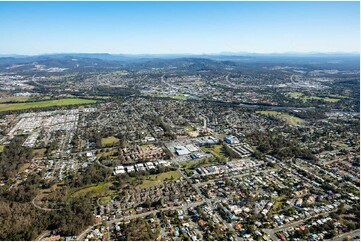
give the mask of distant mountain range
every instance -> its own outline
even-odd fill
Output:
[[[164,55],[162,54],[156,55],[149,54],[139,55],[97,53],[71,53],[49,54],[29,56],[25,55],[0,55],[0,69],[12,69],[16,68],[17,71],[28,71],[36,69],[35,65],[43,65],[47,68],[55,67],[73,69],[81,69],[85,68],[102,69],[125,67],[130,67],[138,69],[151,68],[172,68],[176,67],[179,69],[201,71],[213,70],[225,68],[242,68],[242,66],[259,64],[265,66],[280,65],[290,65],[294,64],[301,65],[310,65],[317,66],[324,68],[331,68],[338,63],[342,63],[343,66],[352,69],[359,69],[360,57],[359,53],[279,53],[269,54],[247,53],[229,53],[225,52],[218,54],[204,54],[200,55],[192,54],[170,54]]]
[[[89,58],[93,58],[107,60],[114,60],[147,59],[162,58],[160,59],[181,58],[189,57],[192,58],[208,58],[210,59],[222,57],[287,57],[317,57],[354,56],[358,56],[361,54],[357,52],[296,52],[272,53],[261,53],[239,52],[220,52],[222,53],[206,54],[142,54],[120,54],[98,53],[60,53],[52,54],[30,55],[16,55],[18,54],[10,55],[0,54],[0,58],[10,57],[13,58],[27,58],[31,57],[36,58],[42,58],[46,57],[53,58],[76,57]]]

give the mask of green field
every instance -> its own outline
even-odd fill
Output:
[[[334,98],[341,98],[339,99],[347,98],[347,96],[338,94],[331,94],[326,96],[329,96],[327,97]]]
[[[198,130],[194,127],[190,125],[189,125],[185,128],[185,132],[190,132]]]
[[[192,161],[188,161],[181,164],[182,168],[189,169],[193,168],[194,167],[199,164],[200,164],[201,161],[199,160],[190,160]]]
[[[302,97],[303,99],[304,100],[320,100],[324,102],[335,103],[339,101],[341,99],[335,98],[326,97],[310,96],[306,96]]]
[[[0,152],[3,152],[4,148],[4,145],[0,145]]]
[[[47,149],[46,148],[43,148],[39,149],[34,149],[32,152],[35,157],[42,157],[44,156]]]
[[[141,188],[145,188],[154,186],[159,185],[163,183],[163,180],[168,179],[168,180],[173,178],[174,181],[182,176],[180,172],[177,170],[175,171],[171,171],[163,173],[151,175],[146,176],[142,177],[141,184],[136,187]]]
[[[178,95],[168,96],[168,97],[173,99],[182,100],[186,100],[187,98],[187,96],[183,94],[176,94]]]
[[[111,201],[112,197],[110,196],[104,196],[106,197],[101,197],[99,201],[100,204],[102,205],[106,205]]]
[[[210,160],[206,159],[196,159],[198,160],[193,160],[183,163],[182,164],[182,168],[184,168],[187,174],[191,174],[195,169],[199,167],[203,167],[210,166],[210,165],[215,163],[213,162],[206,162]]]
[[[119,143],[119,139],[115,137],[111,136],[112,137],[102,138],[101,141],[102,146],[109,146],[114,145],[118,143]]]
[[[52,98],[49,96],[11,96],[4,98],[0,98],[0,103],[20,103],[29,102],[42,101],[49,100]],[[68,99],[68,96],[67,97]]]
[[[220,159],[222,159],[226,160],[228,157],[226,153],[225,153],[223,149],[223,145],[213,145],[211,148],[202,146],[201,148],[204,152],[209,153],[210,153],[214,156]]]
[[[287,94],[289,95],[288,96],[295,98],[302,97],[304,94],[300,92],[291,92]]]
[[[272,116],[283,120],[288,124],[291,125],[295,125],[304,123],[304,120],[294,116],[292,116],[286,113],[275,111],[256,111],[256,113]]]
[[[0,104],[0,112],[5,111],[11,111],[28,109],[37,108],[43,108],[57,106],[77,105],[88,104],[93,104],[97,102],[97,100],[89,99],[69,98],[63,98],[65,99],[50,100],[46,101],[32,102],[18,103],[4,104]]]
[[[76,197],[83,196],[90,193],[92,197],[105,197],[114,194],[114,191],[110,190],[109,187],[112,186],[112,183],[110,182],[107,183],[103,182],[97,185],[93,185],[82,187],[83,188],[73,190],[69,195],[72,197]]]
[[[276,197],[274,203],[274,204],[271,210],[275,213],[275,212],[279,212],[281,210],[282,206],[283,203],[284,205],[286,197],[284,196],[279,196],[281,197]]]
[[[13,96],[9,97],[3,98],[0,99],[0,103],[13,102],[25,102],[29,100],[30,98],[31,97],[23,96]]]
[[[308,96],[300,92],[290,92],[286,94],[293,98],[299,98],[303,100],[303,101],[312,100],[319,100],[325,102],[331,103],[335,103],[339,101],[343,98],[346,98],[346,96],[344,96],[336,94],[325,95],[324,97],[314,96]]]

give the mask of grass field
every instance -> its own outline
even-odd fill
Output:
[[[185,132],[187,132],[196,131],[197,129],[191,125],[189,125],[185,128]]]
[[[35,149],[32,151],[34,156],[36,157],[40,157],[44,156],[45,151],[46,153],[46,148],[43,148],[39,149]]]
[[[193,160],[189,161],[184,163],[183,162],[181,166],[186,169],[188,168],[192,168],[196,166],[200,163],[200,160]]]
[[[196,160],[192,160],[182,164],[182,169],[183,167],[188,174],[189,174],[193,172],[196,168],[200,167],[204,167],[212,165],[212,163],[214,164],[214,162],[205,162],[207,161],[204,159],[198,159]]]
[[[53,100],[34,102],[17,103],[5,104],[0,104],[0,112],[5,111],[11,111],[28,109],[37,108],[43,108],[57,106],[77,105],[88,104],[93,104],[97,102],[97,100],[89,99],[69,98],[65,98],[63,99]]]
[[[305,121],[297,117],[292,116],[286,113],[275,111],[257,111],[256,113],[273,116],[280,119],[284,120],[287,124],[292,125],[301,124]]]
[[[206,152],[210,153],[216,157],[217,157],[221,159],[224,158],[222,159],[227,159],[228,157],[225,153],[222,148],[224,146],[220,145],[214,145],[210,148],[206,147],[201,147],[202,150]]]
[[[277,212],[281,210],[281,207],[283,203],[284,203],[286,198],[285,196],[280,196],[282,197],[276,197],[275,201],[274,202],[274,206],[273,204],[272,210],[273,212]]]
[[[119,143],[119,139],[115,137],[111,136],[112,137],[102,138],[101,141],[102,146],[109,146],[114,145],[118,143]]]
[[[12,97],[2,98],[0,99],[0,103],[11,102],[25,102],[29,100],[30,98],[31,97],[23,96],[10,96]]]
[[[103,182],[96,185],[92,185],[77,189],[69,193],[71,197],[76,197],[83,196],[90,193],[92,197],[105,197],[114,194],[114,191],[110,190],[109,187],[112,186],[112,183],[110,182],[107,183]]]
[[[9,96],[11,97],[1,98],[0,99],[0,103],[20,103],[27,102],[42,101],[49,100],[52,98],[49,96]]]
[[[302,96],[303,100],[320,100],[324,102],[335,103],[341,100],[337,98],[324,97],[312,96],[304,96],[303,98]]]
[[[4,145],[0,145],[0,152],[3,152],[4,148]]]
[[[341,100],[339,99],[346,98],[346,96],[344,96],[336,94],[331,94],[324,97],[314,96],[309,96],[302,94],[304,93],[298,92],[289,92],[287,95],[293,98],[299,98],[303,100],[303,101],[312,100],[320,100],[324,102],[332,103],[336,103],[337,102]]]
[[[294,98],[301,97],[304,95],[303,93],[299,92],[292,92],[288,93],[289,96]]]
[[[182,169],[183,167],[186,171],[190,171],[198,167],[199,166],[205,166],[203,165],[207,164],[204,160],[203,158],[203,160],[197,159],[198,160],[193,160],[183,163],[182,164]]]
[[[110,196],[104,196],[106,197],[101,197],[99,201],[99,202],[101,205],[105,205],[109,203],[111,201],[112,197]]]
[[[326,96],[329,96],[327,97],[334,98],[338,98],[342,99],[343,98],[347,98],[347,96],[338,94],[331,94]]]
[[[180,100],[186,100],[187,98],[187,96],[183,94],[176,94],[178,95],[169,96],[170,98]]]
[[[146,176],[142,177],[142,182],[141,184],[136,187],[138,188],[145,188],[154,186],[162,184],[164,179],[171,179],[175,180],[182,176],[180,172],[177,170],[175,171],[171,171],[163,173],[151,175]]]

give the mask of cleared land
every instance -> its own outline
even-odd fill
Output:
[[[46,149],[47,148],[42,148],[40,149],[34,149],[33,151],[33,155],[36,157],[43,157],[45,155]]]
[[[25,102],[29,100],[30,98],[31,97],[23,96],[13,96],[9,97],[3,98],[0,99],[0,103],[13,102]]]
[[[142,177],[142,183],[137,186],[139,188],[145,188],[154,186],[159,185],[164,182],[162,181],[165,180],[175,180],[182,176],[180,172],[177,170],[175,171],[171,171],[163,173],[151,175],[146,176]]]
[[[32,102],[18,103],[4,104],[0,104],[0,112],[5,111],[11,111],[28,109],[37,108],[43,108],[57,106],[79,105],[88,104],[93,104],[97,102],[97,100],[89,99],[70,98],[66,98],[64,99],[50,100],[46,101]]]
[[[182,168],[184,168],[186,173],[188,174],[192,174],[192,173],[196,168],[209,166],[212,165],[217,164],[217,163],[213,161],[214,162],[209,162],[209,159],[196,159],[198,160],[193,160],[182,164]]]
[[[70,196],[73,197],[85,196],[87,194],[91,194],[92,197],[105,197],[114,194],[114,191],[110,190],[109,187],[112,186],[112,183],[110,182],[107,183],[103,182],[96,185],[97,184],[95,184],[83,187],[79,189],[77,189],[72,192],[70,192]]]
[[[292,125],[300,124],[304,123],[304,120],[294,116],[292,116],[286,113],[275,111],[256,111],[256,113],[273,116],[280,119],[284,120],[287,124]]]
[[[112,137],[102,138],[101,141],[102,146],[109,146],[119,143],[119,139],[115,137],[111,136]]]
[[[300,92],[291,92],[287,94],[289,95],[288,96],[295,98],[302,97],[304,94]]]
[[[4,145],[0,145],[0,152],[3,152],[4,148]]]
[[[223,147],[222,145],[214,145],[211,147],[201,147],[202,150],[207,153],[211,153],[214,156],[220,159],[222,159],[226,160],[228,157],[226,153],[224,152]]]

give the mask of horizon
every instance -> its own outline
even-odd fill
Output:
[[[193,53],[141,53],[137,54],[129,53],[118,53],[96,52],[58,52],[50,53],[28,54],[4,54],[0,53],[0,57],[15,57],[19,56],[32,57],[40,56],[63,55],[100,55],[123,56],[180,56],[221,56],[223,55],[228,56],[251,55],[249,56],[255,55],[266,56],[273,55],[277,55],[281,56],[286,55],[296,55],[294,56],[301,55],[311,55],[309,56],[316,55],[360,55],[360,52],[355,51],[345,52],[341,51],[331,52],[295,52],[291,51],[287,52],[270,52],[266,53],[256,52],[228,52],[224,52],[212,53],[201,53],[197,54]]]
[[[67,53],[107,53],[113,55],[220,55],[229,53],[254,54],[268,55],[272,54],[347,53],[360,53],[360,44],[359,2],[0,2],[0,32],[4,33],[0,41],[0,54],[5,55],[47,55]]]

